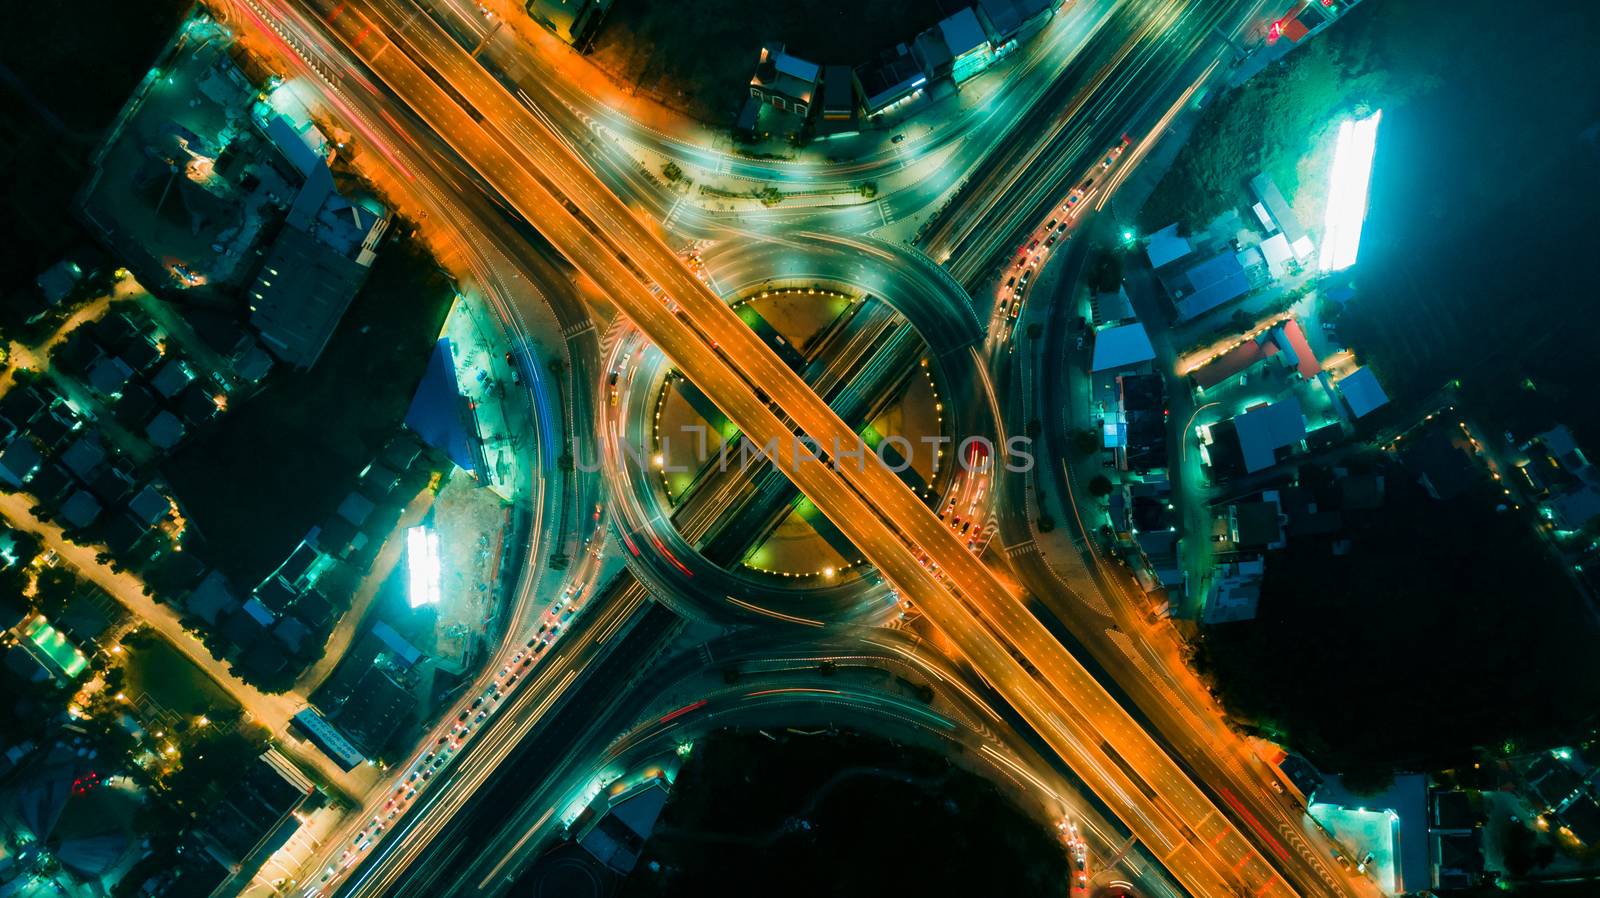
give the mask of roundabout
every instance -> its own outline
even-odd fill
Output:
[[[782,472],[786,465],[859,463],[818,446],[788,455],[750,441],[673,368],[672,362],[623,319],[605,334],[605,364],[595,406],[601,409],[602,453],[593,463],[603,473],[630,569],[680,614],[721,624],[775,622],[807,626],[881,622],[902,612],[890,587]],[[973,352],[981,334],[968,297],[942,270],[911,250],[859,238],[806,234],[770,241],[713,246],[693,259],[699,274],[774,351],[830,404],[930,507],[943,509],[979,550],[994,528],[985,511],[994,446],[992,401]]]

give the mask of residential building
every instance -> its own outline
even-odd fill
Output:
[[[884,51],[874,60],[855,68],[856,78],[861,88],[866,114],[870,116],[878,115],[920,94],[928,79],[908,46],[902,43]]]
[[[1252,178],[1250,182],[1251,191],[1265,211],[1265,216],[1285,238],[1295,258],[1303,261],[1310,257],[1314,248],[1309,236],[1273,179],[1264,172]]]
[[[942,20],[937,26],[937,30],[952,60],[949,74],[953,81],[958,85],[987,69],[994,57],[991,40],[975,9],[971,7],[965,7]]]
[[[1122,468],[1144,475],[1164,470],[1168,467],[1167,431],[1167,410],[1164,378],[1154,373],[1124,375],[1118,378],[1123,436]]]
[[[1205,624],[1219,624],[1253,619],[1257,613],[1264,574],[1264,560],[1256,556],[1232,561],[1219,565],[1213,573],[1202,616]]]
[[[270,855],[289,840],[300,827],[301,818],[296,814],[311,798],[315,791],[313,784],[273,749],[241,771],[215,801],[209,804],[201,823],[195,830],[210,855],[231,872],[229,886],[241,889],[247,886]]]
[[[35,282],[47,304],[53,306],[58,304],[68,296],[75,289],[84,276],[84,271],[77,263],[68,259],[62,259],[47,269],[37,277]]]
[[[316,234],[287,226],[274,244],[254,285],[248,290],[252,324],[260,330],[264,343],[279,359],[302,368],[310,368],[321,355],[340,320],[366,278],[371,261],[364,263],[334,250]],[[348,227],[362,230],[374,245],[388,225],[387,212],[375,203],[348,206],[353,213]]]
[[[1096,333],[1091,368],[1092,373],[1133,369],[1151,362],[1155,354],[1147,332],[1142,324],[1136,322],[1106,329]]]
[[[60,458],[61,463],[82,483],[90,483],[100,472],[106,462],[107,454],[97,435],[93,433],[85,433],[70,445]]]
[[[1243,250],[1224,250],[1186,269],[1180,277],[1164,281],[1172,293],[1180,320],[1192,319],[1243,296],[1255,287],[1265,283],[1268,276],[1265,259],[1258,247],[1249,247]]]
[[[14,488],[21,488],[30,479],[43,463],[43,456],[31,440],[24,436],[16,438],[0,454],[0,481]]]
[[[1178,235],[1178,223],[1172,223],[1150,235],[1145,242],[1145,251],[1152,270],[1158,270],[1191,254],[1193,250],[1189,240]]]
[[[132,368],[120,358],[115,356],[108,357],[102,356],[89,367],[86,380],[89,386],[101,395],[112,398],[119,396],[122,390],[127,384],[133,372]]]
[[[1258,499],[1230,504],[1227,517],[1229,539],[1237,549],[1249,551],[1262,551],[1281,548],[1285,545],[1284,538],[1284,526],[1287,520],[1279,501],[1279,494],[1276,490],[1264,491]]]
[[[179,359],[171,359],[159,369],[150,381],[150,386],[163,397],[170,400],[196,379],[193,371],[186,361]]]
[[[854,71],[847,65],[830,65],[824,68],[822,117],[825,129],[831,134],[840,134],[855,131],[858,102]]]
[[[233,615],[241,607],[241,603],[227,582],[226,578],[220,571],[212,570],[189,595],[185,600],[185,608],[189,613],[199,617],[214,627],[221,618]]]
[[[1343,406],[1353,418],[1360,419],[1386,405],[1389,400],[1374,372],[1368,367],[1359,367],[1334,384],[1343,402]]]
[[[1059,0],[978,0],[976,8],[998,52],[1007,52],[1016,44],[1038,32],[1054,13]]]
[[[352,743],[370,755],[378,754],[406,718],[405,710],[417,704],[410,688],[403,682],[404,674],[388,655],[380,654],[356,681],[355,687],[334,716],[335,722]]]
[[[98,518],[102,510],[102,505],[88,489],[80,489],[72,494],[60,507],[58,515],[62,522],[70,527],[79,529],[87,527]]]
[[[1600,517],[1600,467],[1591,464],[1565,424],[1558,426],[1536,437],[1525,446],[1527,457],[1517,468],[1541,500],[1541,512],[1557,530],[1567,532],[1580,530]]]
[[[603,790],[578,817],[574,824],[575,841],[587,852],[616,873],[628,874],[636,864],[644,843],[649,837],[670,793],[666,783],[660,775],[651,776],[615,795]]]
[[[1246,472],[1253,473],[1270,467],[1280,461],[1306,438],[1305,419],[1299,400],[1291,396],[1270,404],[1253,408],[1234,419]]]
[[[184,424],[178,417],[169,411],[163,410],[156,414],[145,428],[145,436],[151,446],[159,450],[166,451],[173,449],[181,442],[185,434]]]
[[[145,528],[153,528],[162,522],[174,509],[172,501],[153,485],[146,485],[128,504],[128,511],[133,520]]]
[[[775,43],[762,48],[756,69],[750,80],[749,91],[751,97],[782,110],[791,111],[802,119],[809,116],[820,77],[820,69],[818,65],[787,53],[782,43]]]

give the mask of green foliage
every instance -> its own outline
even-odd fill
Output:
[[[1102,448],[1100,434],[1092,428],[1081,428],[1073,431],[1071,438],[1071,447],[1078,455],[1090,455],[1097,452]]]
[[[1382,12],[1358,7],[1337,24],[1242,85],[1216,98],[1204,113],[1174,163],[1140,213],[1141,226],[1150,231],[1176,221],[1184,231],[1200,228],[1217,215],[1244,204],[1248,179],[1263,170],[1272,175],[1305,222],[1321,221],[1318,215],[1309,216],[1297,194],[1302,161],[1329,143],[1340,118],[1374,107],[1393,108],[1418,91],[1430,89],[1436,82],[1409,70],[1403,80],[1392,76],[1390,62],[1414,36],[1391,28],[1373,28],[1371,21]],[[1327,166],[1312,165],[1314,176],[1320,178]],[[1320,208],[1321,197],[1309,197],[1311,204]],[[1367,4],[1374,8],[1394,4]]]
[[[1086,284],[1093,293],[1115,293],[1120,287],[1123,274],[1123,253],[1111,249],[1103,248],[1097,251],[1086,276]]]
[[[1112,492],[1113,486],[1111,482],[1106,476],[1097,474],[1089,481],[1088,488],[1091,495],[1097,498],[1102,498],[1109,495]]]
[[[256,583],[276,567],[308,530],[333,512],[359,473],[400,425],[454,295],[453,287],[421,247],[396,236],[383,245],[369,277],[313,369],[274,371],[262,392],[242,402],[184,443],[162,468],[208,544],[203,556],[242,583]]]

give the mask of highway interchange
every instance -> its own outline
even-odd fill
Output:
[[[776,278],[821,279],[887,300],[927,343],[943,384],[961,398],[961,434],[991,431],[998,444],[1025,419],[1031,366],[1003,339],[984,342],[968,297],[1012,264],[1018,242],[1128,135],[1139,139],[1169,102],[1228,48],[1212,32],[1245,27],[1262,4],[1124,3],[1062,13],[1014,91],[1026,114],[988,144],[948,127],[925,141],[966,184],[926,231],[922,252],[874,242],[860,231],[890,216],[853,207],[725,221],[707,213],[679,214],[576,96],[558,96],[560,78],[516,78],[510,65],[491,71],[460,37],[475,8],[426,9],[405,0],[238,2],[230,21],[324,86],[325,103],[367,142],[437,236],[460,249],[453,259],[498,312],[530,384],[530,551],[499,653],[469,696],[495,697],[473,734],[458,734],[453,712],[424,740],[428,786],[391,816],[414,768],[400,767],[295,885],[307,894],[491,893],[530,858],[553,814],[469,843],[490,846],[470,859],[447,830],[484,824],[475,811],[513,751],[544,760],[522,806],[546,810],[617,757],[578,748],[585,743],[655,746],[661,731],[612,742],[649,720],[662,685],[694,680],[675,658],[641,688],[640,675],[683,624],[648,595],[688,617],[758,625],[754,651],[791,658],[805,645],[875,658],[874,642],[905,639],[896,599],[909,603],[947,657],[919,662],[956,684],[940,694],[990,710],[984,714],[884,713],[888,698],[865,688],[839,701],[857,710],[830,717],[873,731],[935,716],[988,746],[971,752],[1051,797],[1113,847],[1127,832],[1152,859],[1150,888],[1202,895],[1370,895],[1331,863],[1331,852],[1191,680],[1167,635],[1149,626],[1121,574],[1087,552],[1047,570],[1029,554],[998,573],[964,543],[925,498],[915,495],[859,441],[860,422],[846,422],[728,308],[726,297]],[[758,444],[807,436],[842,463],[779,466],[872,563],[874,572],[849,589],[766,590],[708,561],[626,477],[600,477],[555,463],[568,438],[596,443],[614,464],[622,432],[643,416],[608,413],[603,400],[607,354],[630,340],[644,358],[647,339],[656,381],[670,363]],[[1032,542],[1026,494],[1034,477],[1071,477],[1052,462],[1035,474],[1005,474],[991,496],[1007,547]],[[752,721],[801,720],[825,693],[800,691],[753,704]],[[655,731],[704,728],[725,702],[750,703],[708,688],[705,703]],[[851,177],[907,162],[897,155],[825,171],[785,171],[786,178]],[[716,241],[702,279],[671,246],[686,237]],[[930,182],[885,198],[913,209],[947,192]],[[641,536],[639,553],[606,551],[605,527]],[[548,627],[570,620],[569,603],[589,608],[547,647]],[[980,115],[959,125],[976,132],[1014,123]],[[870,364],[831,377],[869,382]],[[620,313],[603,344],[594,323]],[[557,553],[578,561],[559,573],[547,563]],[[701,522],[709,527],[729,506],[714,503]],[[553,356],[567,362],[560,376],[539,363]],[[514,45],[481,55],[516,58]]]

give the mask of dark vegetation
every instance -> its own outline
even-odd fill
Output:
[[[276,370],[265,389],[219,418],[214,427],[190,437],[164,467],[209,548],[207,555],[243,583],[255,583],[279,564],[306,532],[334,511],[355,480],[403,418],[454,295],[453,286],[422,248],[397,235],[387,241],[370,274],[316,365],[308,371]]]
[[[1272,738],[1283,740],[1325,769],[1353,773],[1356,780],[1379,786],[1394,769],[1439,769],[1466,760],[1476,746],[1499,750],[1505,742],[1539,744],[1570,732],[1600,706],[1595,620],[1560,570],[1549,560],[1527,517],[1515,512],[1496,513],[1492,496],[1467,494],[1444,504],[1430,498],[1399,469],[1387,471],[1387,505],[1354,529],[1349,554],[1334,556],[1324,542],[1291,539],[1286,549],[1269,554],[1258,619],[1208,628],[1200,645],[1199,665],[1216,680],[1227,707]]]
[[[1068,872],[1064,851],[1045,825],[1022,814],[985,781],[958,768],[933,753],[854,735],[822,737],[779,734],[775,742],[758,733],[723,731],[698,743],[635,873],[622,887],[623,896],[826,895],[836,898],[880,898],[885,895],[1001,895],[1023,897],[1061,894]],[[651,861],[660,862],[662,873],[649,872]]]
[[[1354,8],[1345,18],[1242,85],[1212,99],[1180,153],[1140,213],[1141,226],[1148,232],[1177,220],[1184,231],[1203,227],[1211,218],[1232,208],[1248,210],[1247,181],[1262,170],[1272,175],[1309,229],[1320,230],[1322,197],[1298,192],[1303,171],[1319,189],[1331,155],[1331,139],[1342,117],[1376,107],[1391,111],[1417,94],[1437,87],[1443,62],[1436,56],[1412,59],[1420,39],[1439,51],[1436,41],[1440,30],[1478,28],[1484,19],[1454,14],[1441,24],[1435,7],[1417,0],[1398,0]],[[1418,36],[1417,25],[1429,32]],[[1418,23],[1422,15],[1433,21]]]
[[[603,70],[668,105],[709,123],[730,124],[748,93],[748,84],[764,42],[782,41],[792,53],[817,64],[859,64],[896,42],[907,41],[940,18],[938,4],[904,0],[874,0],[870,2],[747,3],[742,0],[702,0],[691,7],[648,0],[618,0],[599,31],[592,58]]]
[[[1272,173],[1315,236],[1320,230],[1332,127],[1342,115],[1364,108],[1384,109],[1360,265],[1334,283],[1357,291],[1341,322],[1341,333],[1378,372],[1393,398],[1416,403],[1455,377],[1475,405],[1523,437],[1558,420],[1572,427],[1583,445],[1600,446],[1600,404],[1586,399],[1600,375],[1600,353],[1577,351],[1575,341],[1596,328],[1593,277],[1581,261],[1600,229],[1600,58],[1592,52],[1600,26],[1600,6],[1564,3],[1555,28],[1549,18],[1510,10],[1494,0],[1463,0],[1442,9],[1423,0],[1386,0],[1357,6],[1340,22],[1241,87],[1215,99],[1140,216],[1144,227],[1159,227],[1175,220],[1197,226],[1221,211],[1246,205],[1246,179],[1261,169]]]
[[[8,4],[0,82],[0,223],[0,307],[14,308],[9,298],[86,237],[65,211],[86,174],[89,154],[173,31],[188,4],[166,0],[150,3],[121,3],[110,0],[89,0],[73,4],[69,15],[57,3]],[[17,324],[0,312],[0,326]]]

